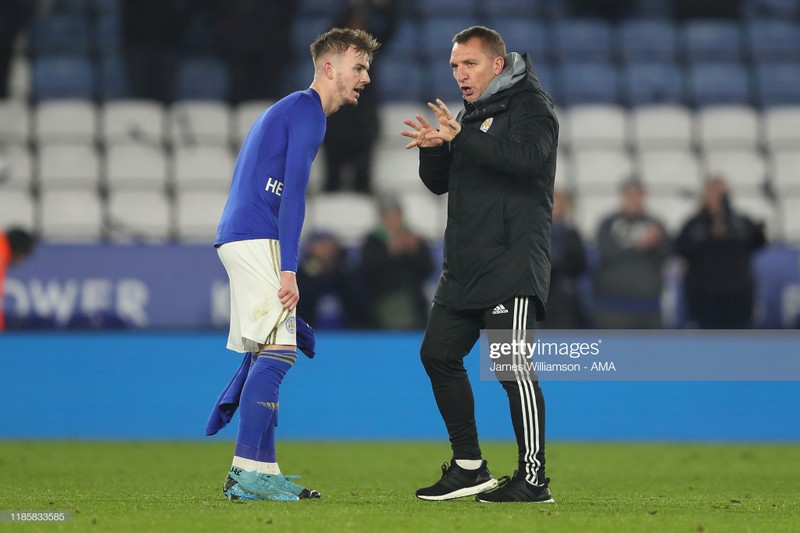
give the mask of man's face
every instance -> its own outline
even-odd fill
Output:
[[[463,99],[468,102],[473,102],[480,97],[494,77],[501,73],[504,63],[504,57],[492,57],[484,51],[479,38],[474,37],[463,43],[455,43],[452,49],[450,63],[455,78],[461,90]]]
[[[355,48],[350,47],[343,56],[338,57],[335,81],[337,92],[342,101],[342,105],[357,105],[361,93],[366,85],[371,81],[368,73],[369,67],[369,62],[364,54],[356,52]]]
[[[630,216],[637,216],[643,214],[644,210],[645,196],[644,190],[638,187],[630,186],[623,189],[621,196],[622,198],[622,209],[624,213]]]

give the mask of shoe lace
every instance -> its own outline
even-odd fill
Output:
[[[498,479],[498,488],[502,487],[506,485],[510,482],[512,478],[509,476],[503,476]]]
[[[447,477],[447,473],[449,469],[449,466],[447,462],[444,462],[441,466],[442,474],[442,478],[446,478]]]

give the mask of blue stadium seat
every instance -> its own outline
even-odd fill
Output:
[[[617,47],[620,58],[624,61],[674,61],[677,56],[677,34],[674,24],[667,20],[635,19],[620,23],[617,34]]]
[[[713,104],[740,104],[747,105],[752,104],[752,97],[749,74],[742,64],[730,62],[726,63],[708,63],[702,62],[690,64],[688,68],[688,81],[687,85],[688,93],[691,103],[698,106]]]
[[[33,66],[32,97],[36,102],[49,99],[70,98],[94,99],[94,69],[92,63],[84,56],[51,56],[35,59]]]
[[[738,61],[743,57],[742,49],[743,41],[742,32],[738,22],[734,22],[718,20],[696,20],[685,23],[683,29],[683,41],[684,57],[689,61]]]
[[[611,28],[607,22],[600,20],[578,19],[564,19],[555,24],[553,36],[556,57],[562,61],[609,61],[612,57],[612,35]]]
[[[71,13],[83,15],[87,13],[90,6],[89,0],[55,0],[52,4],[53,11],[64,13]]]
[[[117,54],[122,52],[123,45],[122,41],[123,37],[122,32],[121,15],[114,13],[109,13],[98,16],[93,27],[93,46],[96,54],[100,56],[111,54]]]
[[[477,13],[477,5],[475,0],[414,0],[414,11],[423,17],[438,16],[448,16],[456,14],[460,14],[466,16],[475,16]]]
[[[92,0],[92,6],[95,12],[99,14],[120,14],[122,10],[122,0]]]
[[[547,61],[551,58],[549,33],[544,24],[536,19],[522,17],[502,16],[489,19],[488,25],[500,33],[504,40],[508,51],[528,52],[534,62],[541,61]]]
[[[780,63],[760,63],[755,66],[755,74],[759,103],[763,106],[768,106],[792,104],[800,104],[800,65],[794,62],[782,62]]]
[[[478,24],[478,20],[470,16],[455,16],[428,17],[423,24],[421,28],[421,40],[420,44],[422,51],[430,61],[448,61],[453,44],[452,37],[462,30],[472,26]]]
[[[554,69],[550,64],[542,62],[536,62],[534,59],[534,72],[544,90],[548,93],[557,101],[560,97],[560,87],[558,83],[558,78]]]
[[[547,16],[548,6],[548,0],[489,0],[482,3],[483,14],[491,18],[500,17],[519,17],[526,18]],[[506,36],[501,33],[505,39]]]
[[[623,83],[628,105],[634,106],[650,104],[667,103],[682,103],[685,98],[685,83],[683,70],[674,63],[670,62],[635,62],[627,64],[623,70]]]
[[[744,13],[746,17],[753,18],[761,18],[766,17],[790,19],[795,19],[800,18],[800,4],[795,0],[746,0]]]
[[[405,17],[400,19],[395,33],[391,40],[379,49],[380,61],[389,56],[401,58],[413,58],[419,51],[419,33],[418,24],[410,18]]]
[[[371,88],[380,91],[381,96],[384,101],[419,101],[423,98],[422,87],[423,79],[420,65],[417,61],[409,59],[387,59],[381,66],[381,73],[373,82],[375,87]],[[437,70],[449,71],[446,63],[436,65]],[[456,89],[455,82],[452,82]]]
[[[297,13],[303,16],[321,16],[331,18],[338,16],[339,12],[343,10],[346,4],[345,0],[301,0],[298,2]]]
[[[434,98],[439,98],[446,102],[460,99],[461,95],[459,87],[453,75],[452,71],[444,61],[437,61],[428,63],[427,74],[423,79],[423,98],[428,101],[433,101]]]
[[[800,60],[800,24],[794,21],[771,19],[752,20],[747,28],[746,38],[750,56],[754,61],[774,61],[791,60],[796,61]]]
[[[90,49],[90,34],[87,19],[84,15],[70,14],[54,14],[37,18],[33,22],[30,44],[30,52],[35,57],[47,55],[64,54],[87,54]]]
[[[126,98],[130,97],[130,90],[129,81],[125,65],[121,55],[117,54],[109,54],[103,56],[99,62],[98,69],[97,92],[98,99],[101,101]]]
[[[281,73],[282,78],[281,84],[284,95],[299,90],[304,90],[308,88],[313,80],[314,70],[313,66],[310,61],[300,61],[290,66]]]
[[[320,34],[330,29],[332,22],[332,18],[328,16],[306,16],[300,15],[295,17],[292,28],[291,41],[291,51],[295,58],[301,58],[305,59],[309,57],[309,46],[316,38]]]
[[[226,64],[219,59],[212,57],[204,57],[200,58],[185,58],[178,67],[177,78],[176,98],[184,100],[226,100],[229,94],[230,82],[230,75]]]
[[[562,63],[560,70],[560,91],[561,99],[565,105],[570,105],[596,103],[620,103],[619,84],[619,74],[613,63],[594,62]]]

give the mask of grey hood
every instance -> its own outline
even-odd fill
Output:
[[[526,77],[528,73],[526,60],[523,56],[516,52],[510,52],[505,57],[505,64],[503,69],[489,84],[480,97],[473,102],[474,105],[480,104],[495,94],[510,87]]]

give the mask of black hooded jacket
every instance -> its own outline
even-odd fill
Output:
[[[443,271],[434,299],[436,303],[451,309],[474,309],[491,307],[514,296],[532,296],[537,303],[537,318],[543,319],[550,276],[551,218],[559,127],[550,97],[543,92],[527,56],[512,53],[507,56],[505,68],[490,84],[478,100],[465,106],[458,116],[463,128],[453,141],[440,147],[420,149],[420,177],[427,188],[436,194],[449,193]]]

